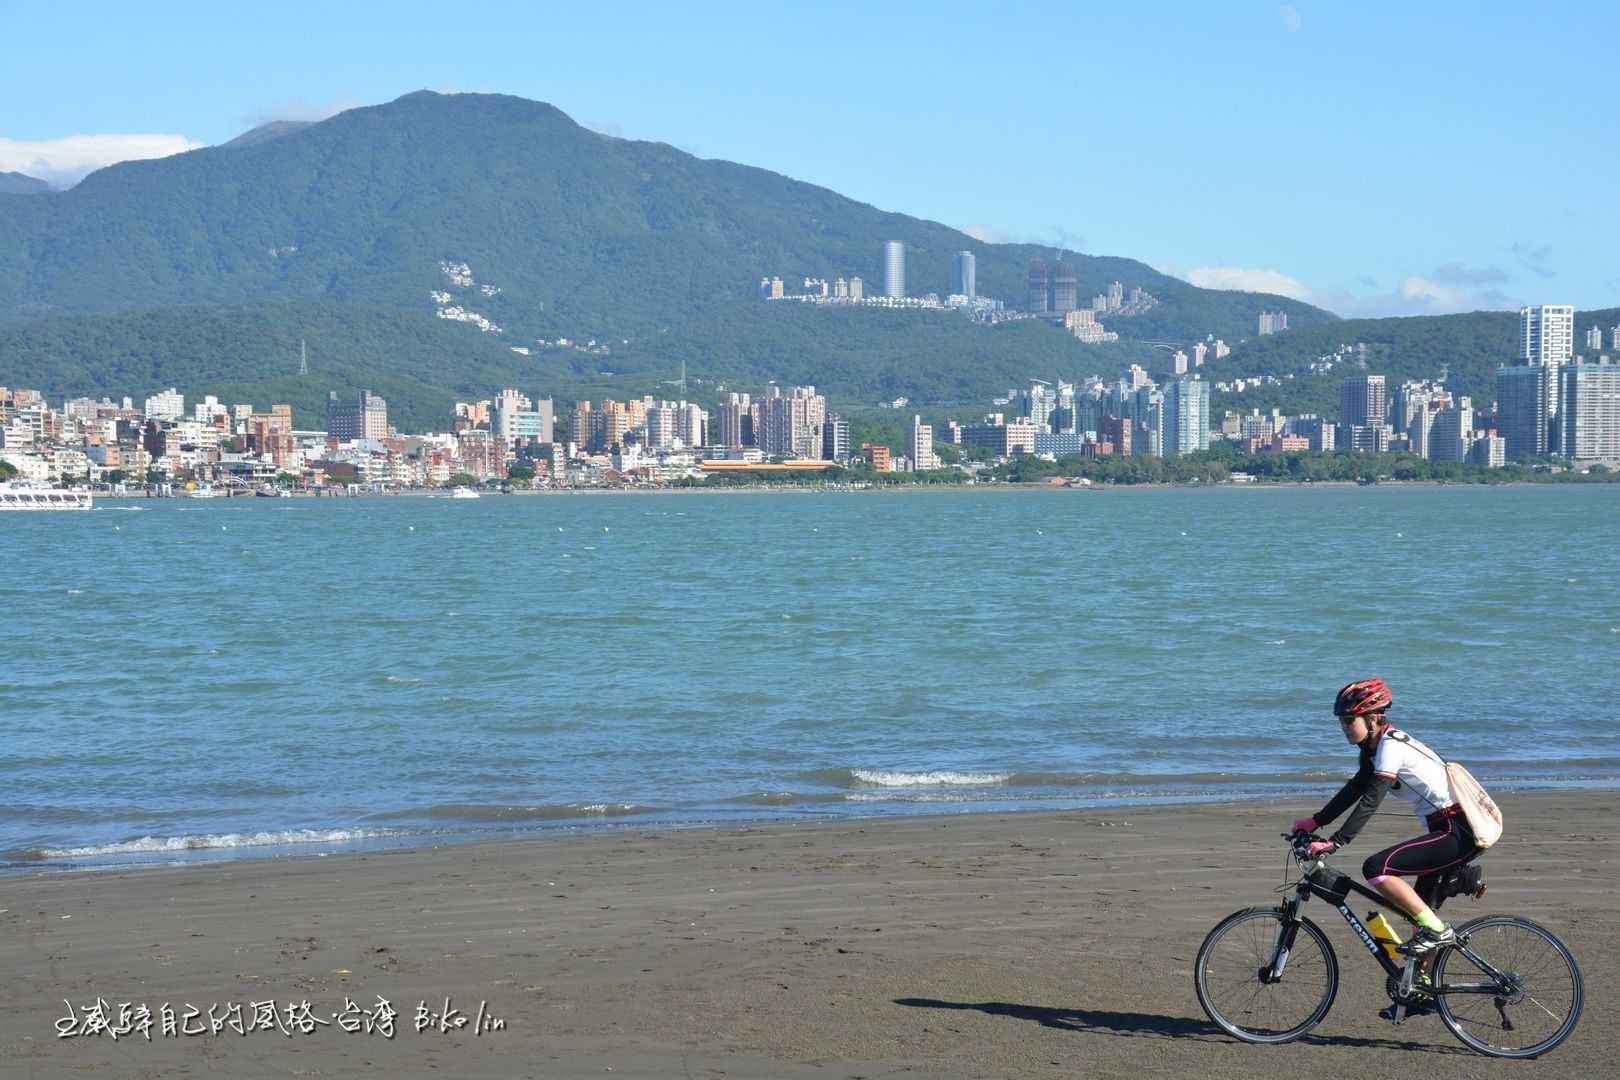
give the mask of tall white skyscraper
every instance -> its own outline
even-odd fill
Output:
[[[893,298],[903,298],[906,294],[905,244],[899,241],[887,241],[884,250],[884,295]]]
[[[1520,308],[1521,345],[1520,350],[1520,363],[1536,365],[1561,365],[1569,362],[1573,353],[1574,331],[1574,308],[1570,305],[1543,305]]]
[[[1164,389],[1163,417],[1162,426],[1163,437],[1161,453],[1165,456],[1175,456],[1209,449],[1209,385],[1197,379],[1182,379],[1169,382]]]
[[[921,423],[919,415],[914,415],[909,437],[908,453],[915,471],[931,470],[937,466],[934,456],[932,426]]]

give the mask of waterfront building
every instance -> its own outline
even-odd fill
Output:
[[[1196,378],[1172,380],[1163,389],[1163,433],[1161,451],[1163,456],[1177,456],[1209,449],[1209,385]]]
[[[1130,418],[1110,415],[1104,418],[1099,428],[1103,441],[1112,444],[1115,453],[1122,457],[1131,455],[1133,440],[1133,424]]]
[[[1058,458],[1080,456],[1084,454],[1088,440],[1083,433],[1071,432],[1036,432],[1033,452],[1038,455],[1051,455]]]
[[[920,415],[915,415],[910,430],[908,445],[908,455],[915,471],[926,471],[936,467],[933,445],[933,430],[931,425],[921,424]]]
[[[752,415],[751,404],[747,393],[731,392],[727,400],[721,403],[717,412],[718,431],[716,441],[717,445],[733,449],[753,445]]]
[[[1038,426],[1025,419],[1005,420],[1001,414],[990,414],[981,423],[962,426],[961,432],[963,445],[983,448],[1000,457],[1009,457],[1017,453],[1034,453]]]
[[[826,399],[817,394],[814,387],[794,387],[789,395],[784,396],[779,387],[772,385],[765,396],[758,402],[759,412],[758,445],[769,456],[797,457],[811,459],[819,458],[822,450],[822,428],[826,414]]]
[[[507,388],[496,396],[489,410],[489,429],[509,447],[517,443],[540,442],[548,443],[552,441],[554,420],[553,403],[548,397],[535,403],[515,389]]]
[[[329,438],[342,442],[365,439],[380,440],[388,436],[387,406],[385,400],[362,388],[353,400],[340,399],[336,392],[329,392],[327,425]]]
[[[1378,426],[1385,423],[1387,417],[1386,376],[1372,375],[1353,376],[1342,380],[1340,395],[1340,422],[1347,425]]]
[[[1335,426],[1322,417],[1312,414],[1305,414],[1289,420],[1285,426],[1285,432],[1306,438],[1309,442],[1309,449],[1314,452],[1332,452],[1336,446],[1336,431]]]
[[[1472,463],[1490,468],[1501,468],[1506,464],[1505,441],[1494,432],[1490,431],[1474,440],[1467,459]]]
[[[885,445],[862,444],[860,451],[862,459],[872,467],[875,472],[882,473],[890,472],[892,465],[890,448]]]
[[[821,459],[838,462],[848,461],[850,454],[850,444],[849,423],[847,419],[836,415],[828,415],[823,423]]]
[[[1566,366],[1560,371],[1559,452],[1565,457],[1578,461],[1620,463],[1620,365],[1609,363],[1581,363]]]
[[[1521,364],[1499,368],[1496,375],[1497,429],[1504,440],[1508,456],[1514,459],[1545,456],[1551,451],[1552,423],[1556,408],[1558,364]]]
[[[952,259],[952,292],[963,296],[970,301],[976,299],[976,259],[973,252],[964,250],[956,253]]]
[[[1534,365],[1561,365],[1569,362],[1573,354],[1574,328],[1574,308],[1570,305],[1541,305],[1520,308],[1520,363]]]
[[[849,280],[849,298],[853,301],[861,301],[864,297],[864,287],[862,279],[858,276],[852,276]]]
[[[1436,461],[1466,462],[1472,445],[1474,426],[1473,411],[1469,397],[1460,397],[1454,404],[1435,413],[1430,427],[1429,438],[1429,459]]]
[[[1029,388],[1024,395],[1024,415],[1037,426],[1047,425],[1056,406],[1056,396],[1050,385],[1043,380],[1032,380]]]
[[[905,245],[899,241],[887,241],[884,246],[884,293],[886,297],[898,299],[906,297],[906,266]]]

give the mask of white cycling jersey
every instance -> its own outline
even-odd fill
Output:
[[[1442,759],[1424,744],[1403,731],[1391,727],[1380,739],[1372,761],[1375,775],[1396,778],[1392,793],[1412,803],[1415,815],[1422,818],[1454,805]]]

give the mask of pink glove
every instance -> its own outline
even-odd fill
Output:
[[[1309,844],[1305,850],[1308,857],[1316,857],[1336,851],[1337,845],[1330,841],[1314,841]]]
[[[1317,828],[1318,824],[1314,818],[1308,816],[1294,821],[1292,825],[1292,831],[1314,832]]]

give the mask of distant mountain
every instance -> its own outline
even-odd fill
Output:
[[[0,200],[0,381],[73,393],[149,393],[151,380],[212,392],[225,373],[245,400],[293,391],[258,363],[281,365],[292,340],[305,335],[324,357],[322,385],[297,389],[299,401],[324,399],[324,391],[400,379],[393,394],[426,424],[453,395],[487,395],[509,380],[531,391],[585,393],[639,372],[641,392],[685,360],[696,377],[745,380],[745,390],[771,378],[812,382],[838,398],[869,402],[879,395],[975,404],[1031,376],[1074,378],[1167,358],[1146,342],[1188,343],[1209,333],[1232,342],[1253,334],[1261,310],[1284,310],[1296,329],[1337,322],[1331,313],[1281,297],[1200,289],[1128,258],[1063,253],[1083,301],[1116,281],[1151,292],[1160,302],[1141,315],[1109,321],[1126,340],[1111,347],[1083,346],[1059,329],[1036,323],[984,328],[952,313],[823,310],[757,299],[759,278],[779,275],[793,292],[804,277],[862,276],[871,295],[881,288],[883,242],[905,242],[909,293],[947,293],[953,253],[975,253],[979,294],[1023,304],[1031,258],[1055,259],[1048,247],[985,244],[947,226],[878,209],[765,170],[693,157],[668,145],[611,138],[585,129],[551,106],[509,96],[419,93],[315,123],[274,122],[217,147],[105,168],[49,199]],[[537,338],[604,342],[610,351],[540,350]],[[498,334],[434,316],[452,306],[503,330]]]
[[[249,130],[221,145],[227,148],[240,148],[254,145],[298,131],[308,126],[312,122],[304,121],[283,121],[269,122]]]
[[[17,172],[0,172],[0,194],[43,194],[52,190],[48,182]]]

